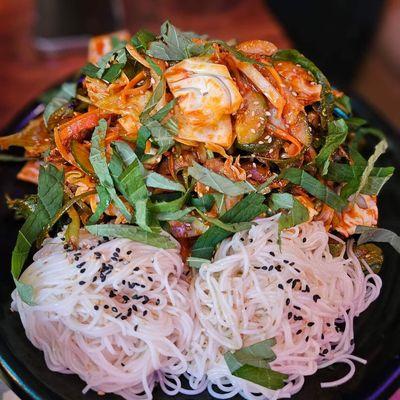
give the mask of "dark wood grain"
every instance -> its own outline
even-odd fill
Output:
[[[0,106],[0,129],[2,129],[17,111],[29,101],[41,94],[46,88],[58,82],[78,69],[85,61],[86,55],[85,51],[48,56],[39,53],[34,46],[35,0],[0,0],[0,77],[1,83]],[[138,1],[128,0],[125,5],[125,15],[126,25],[132,32],[142,27],[158,31],[161,23],[168,18],[183,29],[206,33],[213,37],[228,39],[235,37],[239,39],[264,38],[272,41],[281,46],[288,46],[289,42],[284,32],[261,0],[242,1],[238,0],[215,0],[211,1],[201,0],[142,0]]]

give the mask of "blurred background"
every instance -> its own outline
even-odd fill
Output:
[[[240,40],[256,38],[268,39],[283,48],[296,47],[315,62],[338,88],[358,95],[368,103],[396,129],[400,131],[400,0],[338,0],[330,1],[308,0],[99,0],[0,0],[0,73],[1,85],[0,108],[0,129],[4,128],[6,124],[18,110],[45,90],[74,72],[85,62],[87,40],[92,35],[126,28],[133,32],[142,27],[158,32],[160,24],[166,19],[170,19],[174,24],[184,30],[191,30],[224,39],[236,38]]]

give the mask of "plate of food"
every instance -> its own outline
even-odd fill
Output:
[[[400,147],[389,128],[385,134],[373,124],[383,125],[361,102],[355,102],[333,86],[315,64],[296,50],[283,50],[264,40],[229,43],[181,31],[166,21],[158,35],[142,30],[131,36],[124,31],[91,39],[87,65],[77,74],[27,107],[0,137],[2,192],[8,207],[1,208],[1,258],[0,363],[5,379],[22,399],[170,399],[277,399],[282,398],[373,399],[392,394],[399,376],[399,275],[396,270],[400,248],[398,206],[400,199],[398,168]]]

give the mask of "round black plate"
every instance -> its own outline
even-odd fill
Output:
[[[368,360],[367,366],[357,365],[356,373],[352,380],[337,388],[321,390],[319,383],[337,378],[346,373],[347,367],[341,364],[322,370],[313,376],[306,378],[306,383],[295,399],[333,399],[337,400],[378,399],[387,399],[399,387],[400,377],[400,273],[399,269],[400,257],[389,247],[385,246],[385,261],[381,276],[383,280],[383,288],[380,297],[356,320],[355,329],[356,348],[355,354]],[[99,398],[96,393],[90,392],[84,396],[81,392],[85,384],[76,376],[59,374],[49,371],[46,367],[42,353],[31,345],[26,337],[18,315],[10,311],[10,294],[14,287],[9,270],[11,254],[20,224],[14,220],[11,212],[7,210],[4,199],[5,194],[16,197],[37,191],[34,186],[16,180],[15,176],[21,165],[16,163],[0,164],[0,256],[1,260],[0,277],[0,365],[5,378],[9,385],[22,399],[71,400],[90,400]],[[374,125],[381,128],[387,133],[390,143],[390,149],[381,162],[386,165],[393,165],[398,168],[396,174],[385,187],[379,199],[380,213],[380,226],[400,232],[400,139],[394,131],[375,115],[373,111],[359,100],[354,100],[353,104],[357,115],[366,118]],[[2,134],[11,133],[23,126],[40,108],[39,103],[34,102],[19,114]],[[166,400],[171,399],[156,388],[153,398]],[[211,399],[207,392],[197,396],[196,399]],[[105,400],[118,399],[113,394],[100,397]],[[174,398],[193,399],[193,397],[181,395]]]

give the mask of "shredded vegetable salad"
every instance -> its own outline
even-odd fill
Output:
[[[20,132],[0,138],[0,150],[16,146],[25,148],[25,164],[17,178],[38,184],[37,194],[20,199],[7,199],[8,205],[24,223],[20,229],[12,256],[12,273],[19,297],[24,304],[35,305],[34,286],[19,279],[33,246],[41,247],[45,238],[63,235],[63,248],[80,260],[80,243],[86,235],[99,239],[99,246],[111,238],[131,241],[159,248],[171,255],[175,249],[192,272],[200,299],[204,300],[200,287],[208,285],[210,281],[203,281],[211,269],[200,270],[207,263],[218,271],[221,258],[230,257],[233,271],[242,266],[242,254],[248,254],[243,262],[253,257],[252,238],[241,253],[234,257],[245,237],[240,232],[261,232],[257,224],[278,224],[278,247],[265,242],[263,232],[255,240],[274,249],[258,257],[268,260],[293,236],[302,235],[305,248],[307,228],[321,238],[325,257],[341,257],[339,264],[347,266],[350,261],[344,257],[347,238],[360,233],[357,245],[347,241],[347,251],[357,269],[359,286],[365,285],[360,266],[366,274],[378,273],[383,261],[382,250],[371,242],[388,242],[400,252],[400,238],[392,232],[378,227],[377,195],[395,170],[391,167],[381,167],[374,165],[387,148],[387,142],[382,132],[368,125],[367,121],[353,115],[349,97],[333,87],[316,65],[297,50],[282,50],[264,39],[237,43],[214,40],[189,32],[183,32],[166,21],[158,35],[142,30],[131,37],[126,31],[96,37],[90,40],[88,62],[75,78],[46,96],[46,106],[43,114],[33,120]],[[268,379],[255,380],[252,368],[260,362],[273,360],[275,339],[267,339],[264,356],[251,346],[224,356],[232,374],[274,390],[282,388],[287,375],[269,370]],[[289,278],[274,289],[273,296],[280,299],[285,283],[290,284],[285,305],[290,304],[298,279]],[[305,303],[317,303],[320,297],[301,285]],[[192,365],[192,375],[204,386],[204,371]],[[367,306],[379,291],[379,278],[374,277],[377,289],[362,300]],[[239,276],[253,284],[253,276],[240,272]],[[278,354],[277,369],[283,371],[282,356]],[[5,161],[13,160],[14,156],[4,153],[0,157]],[[285,276],[301,274],[294,266]],[[81,279],[77,288],[86,287],[86,281]],[[297,227],[310,222],[318,223],[309,227]],[[279,349],[283,340],[276,331]],[[213,323],[221,323],[219,313]],[[347,337],[348,350],[353,345]],[[349,279],[344,272],[341,280]],[[119,250],[114,257],[119,262]],[[260,265],[259,270],[269,269]]]

